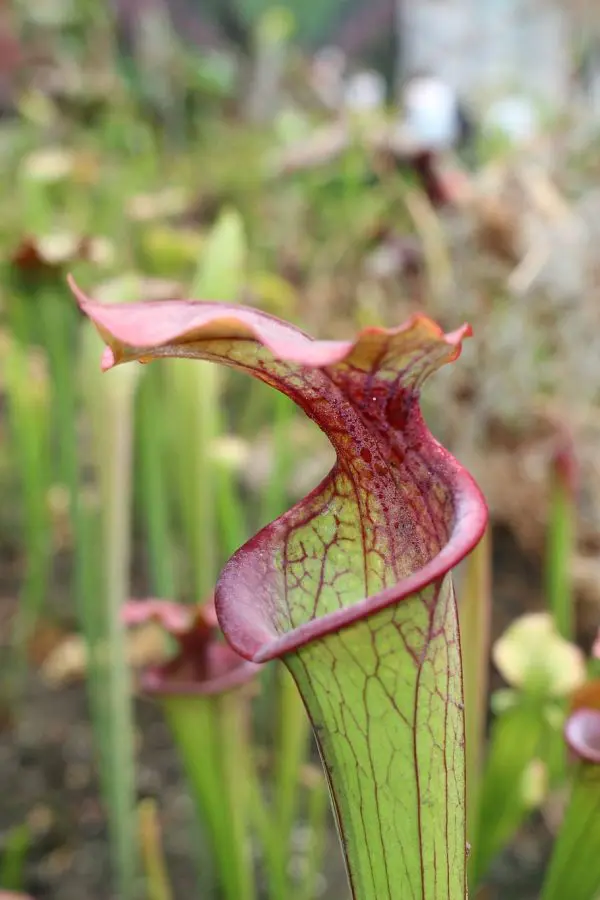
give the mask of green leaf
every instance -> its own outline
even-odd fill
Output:
[[[531,764],[542,756],[546,731],[546,724],[543,705],[519,697],[516,705],[503,712],[494,722],[490,738],[488,754],[480,790],[479,821],[469,863],[469,879],[472,887],[476,887],[485,875],[490,864],[498,852],[505,846],[529,813],[532,807],[528,794],[527,773]]]
[[[246,262],[247,248],[243,223],[240,215],[234,210],[227,210],[222,213],[214,227],[210,231],[202,250],[202,254],[192,286],[193,293],[218,298],[225,302],[235,300],[243,285],[243,278]]]
[[[130,594],[132,494],[133,414],[138,372],[131,370],[128,377],[117,379],[110,385],[89,367],[98,337],[86,326],[84,337],[84,391],[91,429],[98,507],[93,526],[96,539],[93,549],[101,564],[93,595],[86,600],[81,622],[90,658],[89,675],[95,733],[99,746],[102,779],[108,811],[114,867],[120,897],[126,900],[136,897],[138,872],[138,837],[136,817],[135,742],[131,676],[127,653],[125,628],[121,618],[122,607]]]
[[[542,893],[542,900],[596,900],[600,892],[600,766],[582,763],[575,772],[570,802],[557,839]]]

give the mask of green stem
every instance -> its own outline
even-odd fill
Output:
[[[52,534],[48,505],[48,494],[50,479],[49,411],[47,401],[47,383],[44,371],[36,372],[35,361],[18,342],[7,340],[2,349],[2,367],[8,403],[8,415],[14,447],[14,461],[20,477],[25,518],[24,525],[24,540],[26,551],[26,570],[21,592],[13,638],[19,657],[17,669],[22,676],[25,662],[25,650],[44,602],[52,563]]]
[[[77,394],[76,381],[73,377],[72,364],[73,346],[77,339],[76,320],[76,310],[63,295],[55,290],[41,291],[38,301],[41,314],[44,338],[46,343],[54,386],[55,420],[59,437],[58,475],[61,482],[70,487],[78,483],[77,446],[76,433]]]
[[[91,571],[88,597],[82,611],[84,632],[89,655],[89,684],[96,739],[98,743],[102,785],[108,809],[108,821],[114,867],[120,897],[129,900],[136,896],[139,858],[136,814],[135,746],[131,678],[127,655],[126,629],[122,619],[122,608],[129,596],[131,553],[133,434],[133,410],[138,369],[125,370],[105,376],[96,367],[84,369],[86,396],[98,492],[96,500],[80,506],[80,525],[87,554],[86,568]],[[84,364],[90,366],[96,358],[97,336],[86,328],[83,349]]]
[[[248,535],[245,512],[235,475],[231,468],[218,460],[214,460],[215,496],[217,522],[219,527],[221,556],[226,559],[245,542]],[[220,433],[222,429],[220,424],[216,427]]]
[[[546,560],[546,589],[548,605],[554,617],[558,631],[566,640],[573,640],[574,630],[574,609],[570,568],[574,541],[574,517],[572,491],[559,472],[554,472],[552,480],[550,510],[550,519],[548,528]]]
[[[32,311],[32,298],[25,295],[16,287],[11,292],[6,311],[10,334],[23,345],[28,346],[38,341],[38,323]],[[3,272],[5,282],[10,284],[11,272]]]
[[[426,900],[466,900],[465,772],[463,696],[457,612],[449,576],[443,582],[333,634],[303,646],[285,659],[300,689],[315,730],[330,788],[354,899],[359,900],[405,900],[408,896]]]
[[[242,829],[241,816],[246,816],[248,811],[243,799],[235,796],[235,790],[243,776],[245,755],[249,752],[243,730],[243,722],[245,699],[233,692],[223,706],[219,697],[163,696],[163,708],[181,758],[197,811],[206,829],[217,870],[218,881],[225,900],[254,900],[254,882],[248,851],[246,831]],[[233,785],[227,781],[233,777]]]
[[[286,856],[288,848],[287,842],[282,846],[281,836],[278,831],[276,817],[272,816],[264,798],[256,765],[250,767],[249,788],[249,801],[251,813],[251,822],[256,831],[262,855],[262,859],[267,887],[267,895],[270,900],[288,900],[290,893],[289,877],[285,866],[281,866],[281,858]]]
[[[464,580],[461,587],[461,600],[459,608],[465,702],[467,797],[468,838],[475,840],[477,825],[478,794],[482,768],[488,696],[487,692],[491,619],[491,536],[487,532],[465,562]]]
[[[259,836],[262,847],[270,900],[289,900],[291,891],[289,863],[293,827],[298,816],[298,803],[302,769],[305,763],[310,733],[310,724],[292,678],[284,668],[271,666],[269,690],[271,717],[275,706],[276,731],[273,766],[274,794],[270,813],[266,811],[256,770],[251,778],[253,820]]]
[[[248,771],[251,760],[251,754],[248,737],[249,712],[248,703],[236,691],[219,695],[218,702],[219,707],[218,720],[221,737],[221,751],[223,782],[228,798],[228,809],[229,817],[227,833],[236,869],[239,873],[238,896],[239,900],[255,900],[256,895],[252,856],[249,840],[249,808]]]
[[[139,391],[137,414],[137,447],[139,463],[140,496],[147,533],[149,559],[153,589],[160,597],[171,598],[176,596],[176,580],[171,533],[168,487],[165,476],[166,458],[164,442],[157,427],[161,414],[160,377],[163,373],[160,369],[148,367]]]
[[[71,527],[74,537],[74,569],[73,588],[81,625],[85,633],[89,605],[94,603],[94,584],[89,575],[91,568],[90,560],[96,552],[95,544],[87,544],[84,537],[86,530],[83,524],[80,499],[79,458],[78,454],[79,440],[77,424],[78,390],[71,363],[74,345],[78,343],[76,325],[76,309],[66,301],[64,296],[54,291],[42,292],[39,299],[44,336],[47,348],[53,387],[54,421],[59,448],[58,469],[59,479],[69,490]]]
[[[214,530],[214,468],[211,456],[211,448],[217,435],[218,381],[218,372],[208,364],[192,364],[187,360],[177,360],[170,363],[169,372],[173,380],[177,422],[174,433],[177,443],[174,454],[177,459],[179,498],[189,561],[192,569],[192,583],[194,587],[194,602],[200,602],[212,592],[217,571],[216,548]]]
[[[111,427],[101,461],[103,508],[103,543],[106,571],[106,599],[108,664],[105,670],[105,688],[110,714],[111,737],[109,762],[114,776],[111,780],[114,840],[121,893],[124,898],[134,896],[137,867],[136,841],[132,830],[135,801],[135,754],[132,706],[132,688],[127,656],[126,631],[120,614],[129,594],[129,571],[131,555],[131,483],[133,436],[132,431],[132,403],[135,382],[127,376],[111,395],[105,413],[110,413]]]
[[[307,824],[309,833],[309,844],[305,860],[305,877],[296,892],[296,900],[312,900],[317,894],[318,877],[321,872],[327,841],[327,825],[328,821],[329,797],[325,783],[320,772],[314,772],[308,788]]]
[[[290,436],[290,428],[295,415],[295,407],[292,401],[285,395],[278,392],[272,395],[273,415],[268,418],[273,420],[273,430],[272,465],[265,493],[265,498],[262,513],[262,522],[267,523],[272,521],[284,510],[287,493],[288,481],[297,458]]]
[[[530,809],[523,792],[523,779],[528,766],[541,752],[546,732],[546,725],[543,707],[533,699],[521,697],[518,705],[502,713],[495,721],[490,736],[488,755],[479,794],[477,838],[474,842],[469,860],[469,880],[472,887],[477,887],[495,856],[517,830]]]
[[[19,825],[10,830],[4,839],[3,851],[0,860],[0,896],[2,891],[19,891],[23,889],[26,862],[31,843],[31,834],[27,825]]]
[[[243,406],[239,411],[239,432],[245,437],[250,437],[256,435],[256,430],[257,422],[268,422],[271,409],[272,400],[264,385],[251,383],[245,393],[245,402]]]
[[[596,900],[600,891],[600,855],[598,851],[600,844],[600,766],[580,764],[575,772],[571,797],[554,849],[541,896],[543,900]]]
[[[139,812],[140,843],[146,872],[147,892],[149,900],[174,900],[170,884],[162,846],[159,819],[155,802],[148,798],[140,803]]]
[[[310,731],[309,722],[293,681],[285,670],[278,669],[278,702],[277,713],[278,729],[275,768],[277,826],[283,850],[282,865],[287,869],[287,858],[289,854],[291,835],[297,813],[297,807],[301,770],[305,762]]]

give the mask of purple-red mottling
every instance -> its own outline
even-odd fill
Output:
[[[600,709],[581,708],[572,713],[567,720],[565,727],[565,739],[572,753],[582,761],[598,765],[600,761]]]
[[[186,606],[169,601],[156,599],[128,601],[123,610],[122,617],[126,624],[133,626],[152,621],[158,622],[177,642],[178,650],[174,657],[162,665],[150,667],[142,674],[141,685],[145,692],[157,694],[214,694],[221,693],[243,684],[254,676],[258,668],[241,657],[227,644],[221,640],[213,600],[196,607]]]
[[[552,460],[555,474],[559,482],[564,488],[568,495],[573,499],[575,498],[579,484],[579,468],[572,435],[563,428],[559,432],[556,438],[556,445],[554,451]]]
[[[323,482],[296,506],[260,532],[233,556],[221,574],[215,594],[218,617],[228,640],[241,656],[257,663],[283,655],[320,636],[331,633],[437,583],[472,549],[483,533],[487,518],[486,504],[470,476],[450,454],[436,442],[422,418],[419,407],[419,387],[431,373],[460,354],[462,338],[471,333],[468,325],[446,336],[428,317],[418,315],[394,329],[366,328],[352,341],[317,341],[291,325],[255,309],[228,304],[181,301],[104,306],[89,299],[71,282],[83,310],[94,322],[109,347],[105,368],[133,359],[145,361],[162,356],[185,356],[217,361],[243,370],[289,395],[328,436],[337,454],[337,464]],[[364,556],[363,588],[356,581],[355,554]],[[348,546],[349,510],[358,541]],[[349,597],[345,585],[351,574],[354,586]],[[276,559],[283,560],[283,571],[276,570]],[[306,599],[314,591],[314,603]]]

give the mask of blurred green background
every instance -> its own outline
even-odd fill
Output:
[[[139,696],[137,674],[173,650],[156,624],[129,631],[121,617],[127,599],[157,597],[190,604],[209,599],[220,567],[241,543],[316,485],[333,461],[327,442],[286,399],[238,374],[180,361],[99,375],[101,343],[80,314],[65,281],[69,272],[89,295],[107,302],[190,297],[247,303],[292,321],[319,337],[347,337],[366,324],[394,325],[421,309],[450,331],[468,319],[476,332],[458,363],[433,378],[422,399],[429,425],[480,481],[491,508],[491,589],[482,600],[491,617],[491,642],[522,614],[551,607],[564,634],[588,653],[598,627],[600,520],[600,346],[597,243],[600,207],[594,11],[545,3],[522,25],[518,3],[509,14],[481,1],[474,35],[468,3],[456,4],[446,57],[440,48],[446,21],[432,30],[432,3],[316,1],[274,6],[267,0],[195,2],[49,0],[0,8],[0,263],[0,886],[55,900],[201,897],[210,900],[243,896],[224,870],[255,871],[247,898],[345,898],[345,878],[318,764],[298,702],[281,672],[262,674],[251,699],[251,731],[233,731],[252,789],[241,825],[251,861],[212,850],[211,815],[197,826],[204,731],[190,757],[177,755],[160,706]],[[516,799],[501,833],[488,832],[485,897],[536,898],[556,825],[554,764],[544,758],[545,786]],[[416,150],[403,131],[402,80],[423,65],[455,87],[473,123],[468,145],[450,135],[431,149],[418,134]],[[489,698],[510,680],[491,662],[485,623],[479,636],[484,676],[480,686],[488,726],[499,712]],[[351,78],[367,67],[383,76],[382,96],[365,98]],[[566,446],[579,471],[578,490],[565,489],[555,462]],[[529,73],[519,63],[532,33],[547,50]],[[536,742],[516,764],[521,775],[541,755]],[[343,73],[335,56],[319,53],[327,45],[346,51]],[[490,53],[465,54],[466,34]],[[489,35],[497,16],[504,16],[501,37]],[[232,776],[215,770],[210,783]]]

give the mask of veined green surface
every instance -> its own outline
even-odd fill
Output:
[[[440,586],[408,599],[342,631],[312,642],[286,658],[313,722],[329,782],[354,897],[364,900],[384,900],[465,898],[465,804],[464,721],[461,668],[456,610],[451,581],[448,576]]]
[[[466,900],[466,873],[464,716],[457,614],[448,571],[476,544],[486,523],[485,504],[468,476],[429,433],[419,410],[419,388],[427,376],[458,355],[466,327],[446,337],[433,322],[419,315],[397,329],[366,328],[354,342],[315,341],[292,326],[252,309],[224,304],[186,302],[106,308],[78,297],[108,344],[104,368],[132,359],[181,356],[218,361],[245,371],[285,393],[305,411],[327,435],[338,456],[332,471],[307,497],[252,538],[227,562],[215,590],[220,625],[235,651],[256,663],[283,656],[295,677],[316,730],[328,778],[355,900]]]

